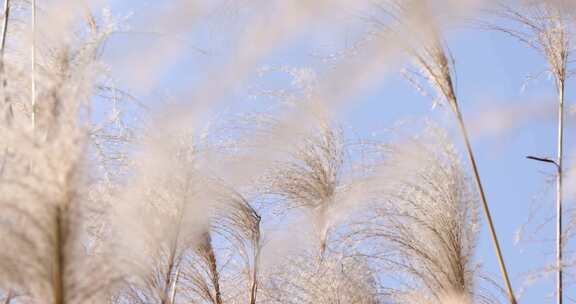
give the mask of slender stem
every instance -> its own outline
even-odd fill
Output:
[[[256,304],[256,300],[258,288],[258,275],[260,255],[260,234],[259,229],[258,231],[255,238],[254,239],[254,247],[253,245],[254,256],[252,278],[250,293],[250,299],[249,303],[252,304]]]
[[[485,217],[488,224],[489,230],[500,268],[504,281],[510,304],[516,304],[516,300],[513,291],[508,274],[497,236],[494,226],[490,210],[487,202],[474,155],[469,139],[468,133],[465,126],[463,118],[458,106],[456,105],[454,108],[460,130],[464,139],[469,160],[473,169],[474,178],[478,191],[479,191]]]
[[[172,246],[169,258],[168,259],[168,266],[166,270],[165,279],[164,293],[162,294],[162,298],[161,303],[164,304],[169,304],[169,294],[171,293],[171,289],[173,284],[172,279],[171,281],[173,271],[175,266],[175,250],[176,252],[175,246]]]
[[[252,279],[250,291],[250,298],[249,303],[252,304],[256,304],[258,287],[258,266],[256,265],[255,264],[252,276]]]
[[[563,298],[563,282],[562,259],[562,195],[563,153],[564,102],[564,81],[559,81],[558,92],[559,103],[558,110],[557,149],[557,159],[556,195],[557,226],[556,227],[557,246],[556,250],[557,284],[557,303],[562,304]]]
[[[54,238],[55,236],[54,245],[54,257],[53,280],[53,304],[65,304],[64,273],[65,262],[64,251],[64,237],[63,228],[64,230],[63,211],[61,207],[57,207],[55,211],[55,217]]]
[[[217,263],[213,247],[212,248],[211,238],[209,232],[205,232],[203,236],[203,244],[201,244],[201,248],[204,252],[204,255],[208,264],[210,277],[214,290],[215,294],[214,303],[217,304],[223,304],[220,285],[220,276],[217,267]]]
[[[161,303],[164,304],[173,304],[173,298],[175,295],[175,291],[180,269],[179,264],[176,260],[180,233],[180,229],[183,215],[182,211],[179,211],[178,222],[177,220],[176,227],[177,227],[175,235],[171,242],[170,253],[168,259],[168,267],[166,272],[165,281],[165,288]],[[174,277],[171,275],[175,272]]]
[[[36,0],[32,0],[32,35],[31,58],[31,62],[32,60],[31,67],[31,109],[32,125],[34,130],[36,127],[36,8],[37,10]]]
[[[222,299],[219,274],[217,269],[215,257],[212,248],[210,248],[210,271],[212,275],[212,281],[215,293],[215,298],[216,304],[223,304]]]
[[[7,295],[4,301],[2,302],[5,304],[10,304],[11,300],[12,302],[13,297],[12,290],[9,290]]]
[[[172,286],[169,302],[170,304],[174,304],[175,303],[175,299],[177,287],[178,279],[179,281],[180,271],[180,267],[178,266],[176,266],[176,271]]]
[[[1,34],[0,47],[0,53],[1,59],[3,62],[4,58],[5,45],[6,39],[8,22],[10,11],[10,0],[4,0],[3,25]]]
[[[7,77],[5,71],[5,58],[4,58],[7,33],[8,26],[8,22],[10,15],[10,0],[4,0],[3,24],[0,39],[0,79],[2,83],[2,88],[4,103],[4,105],[8,106],[8,113],[10,118],[12,118],[12,108],[9,103],[9,99],[7,95]]]

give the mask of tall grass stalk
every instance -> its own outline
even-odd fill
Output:
[[[0,39],[0,80],[2,83],[3,96],[4,106],[8,108],[7,118],[10,122],[12,114],[11,106],[8,102],[9,98],[7,96],[7,80],[5,68],[5,54],[6,40],[8,27],[8,23],[10,16],[10,0],[5,0],[3,10],[3,22],[1,34]]]
[[[510,304],[515,304],[516,300],[513,291],[508,274],[495,229],[489,207],[487,202],[474,155],[469,139],[468,133],[461,113],[457,105],[455,106],[455,114],[457,118],[458,126],[464,140],[466,148],[466,153],[470,163],[472,165],[474,180],[481,199],[484,215],[488,225],[493,245],[495,249],[499,265],[504,281]]]
[[[563,143],[564,121],[564,83],[562,82],[558,89],[559,90],[558,97],[559,102],[558,107],[557,145],[557,157],[556,195],[556,215],[557,219],[556,226],[556,265],[557,269],[556,274],[557,288],[556,286],[557,298],[557,303],[562,304],[563,300],[563,274],[562,270],[563,266],[563,249],[562,216],[563,211],[562,200],[562,186],[563,164]]]
[[[8,22],[10,15],[10,0],[6,0],[4,1],[3,14],[3,23],[0,41],[0,54],[1,58],[0,58],[3,62],[4,59],[5,47],[7,31],[8,26]]]
[[[557,17],[556,21],[561,25],[558,27],[559,31],[557,39],[550,41],[551,51],[546,52],[549,63],[552,66],[556,81],[558,104],[558,109],[557,118],[558,122],[557,129],[557,152],[556,167],[557,171],[556,178],[556,265],[556,284],[557,304],[563,304],[563,208],[563,151],[565,110],[564,108],[566,72],[569,52],[568,49],[567,33],[562,23],[561,17]],[[559,10],[555,16],[561,16]]]
[[[526,2],[521,4],[520,8],[514,8],[504,3],[500,3],[494,13],[498,17],[513,22],[523,28],[520,30],[488,23],[488,28],[500,31],[515,38],[542,55],[546,59],[548,66],[548,71],[554,78],[558,105],[557,112],[557,140],[556,145],[557,155],[554,163],[556,170],[556,288],[556,303],[562,304],[563,300],[563,185],[563,153],[565,106],[565,83],[568,76],[567,71],[571,45],[567,18],[562,11],[567,9],[563,0],[558,1]]]
[[[36,48],[37,12],[37,5],[36,0],[32,0],[31,3],[31,120],[33,129],[37,128],[36,127],[36,62],[37,58],[36,53]]]

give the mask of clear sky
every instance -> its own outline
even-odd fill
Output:
[[[471,129],[472,140],[485,189],[515,290],[519,292],[524,288],[519,303],[552,303],[553,275],[527,286],[528,273],[540,270],[553,261],[554,248],[554,226],[548,223],[537,234],[533,233],[554,211],[553,170],[545,164],[527,160],[526,155],[555,157],[555,139],[554,84],[545,74],[523,88],[527,76],[536,74],[545,69],[546,63],[540,55],[504,34],[468,28],[458,28],[450,31],[447,41],[456,62],[458,93],[463,114]],[[362,91],[343,104],[338,116],[347,127],[353,129],[358,137],[367,137],[393,126],[398,120],[428,115],[436,118],[445,116],[442,109],[433,109],[430,100],[421,96],[396,72],[385,75],[368,89]],[[152,87],[132,90],[144,101],[185,88],[200,81],[208,64],[218,60],[219,50],[226,46],[225,38],[217,36],[226,24],[197,24],[200,30],[185,34],[186,49]],[[133,24],[132,33],[116,35],[109,43],[105,57],[119,70],[117,76],[121,84],[131,84],[124,77],[137,67],[121,64],[127,55],[146,51],[148,47],[156,47],[165,41],[152,35],[136,34],[141,30],[154,29],[157,19],[151,18],[147,2],[131,0],[127,1],[113,1],[113,15],[120,16],[132,11],[132,16],[127,23]],[[291,44],[282,46],[267,56],[255,67],[282,65],[297,67],[321,67],[324,63],[313,54],[331,47],[329,42],[338,40],[337,45],[344,45],[347,32],[334,32],[317,26]],[[502,283],[485,224],[477,248],[477,258],[498,283]],[[529,220],[533,208],[539,208],[535,217],[527,227],[527,236],[534,236],[537,241],[522,241],[515,245],[515,232]],[[572,115],[567,115],[568,127],[566,131],[566,163],[571,167],[574,143],[571,139],[573,131]],[[573,105],[574,80],[569,79],[567,91],[569,107]],[[350,12],[342,22],[355,22],[356,13]],[[229,98],[231,109],[238,107],[233,98]],[[576,296],[573,292],[568,292],[567,297]],[[206,55],[197,48],[208,50]],[[245,92],[247,88],[240,88],[239,92]],[[229,24],[241,24],[238,20]],[[571,199],[566,204],[571,207]],[[235,91],[234,96],[242,95]],[[574,280],[566,278],[569,283]]]

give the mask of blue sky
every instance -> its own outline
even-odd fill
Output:
[[[525,281],[527,273],[538,269],[553,261],[554,241],[521,242],[514,245],[514,233],[528,220],[531,206],[542,206],[527,230],[532,230],[553,212],[553,185],[550,181],[554,170],[545,164],[527,160],[524,156],[531,155],[555,157],[555,140],[554,83],[544,75],[522,90],[527,76],[541,71],[547,67],[541,55],[503,34],[467,28],[458,28],[450,31],[447,41],[455,59],[458,78],[457,86],[463,114],[472,129],[472,141],[488,199],[515,290],[519,292]],[[354,130],[360,137],[368,137],[394,125],[397,121],[426,115],[436,118],[446,117],[442,109],[433,109],[430,100],[421,96],[397,73],[391,73],[366,90],[358,94],[341,108],[338,115],[344,125]],[[211,36],[218,32],[217,25],[200,25],[201,30],[188,33],[186,52],[162,76],[152,90],[135,90],[135,94],[145,101],[152,102],[159,96],[181,90],[202,79],[202,73],[210,63],[218,60],[219,52],[206,56],[193,49],[207,45],[225,47],[224,38]],[[323,37],[321,29],[311,29],[313,34],[301,36],[298,40],[273,52],[263,60],[262,65],[285,65],[297,67],[322,67],[323,63],[312,54],[325,47],[336,37],[341,45],[345,33],[327,32]],[[115,66],[128,72],[135,67],[122,66],[122,60],[162,41],[156,37],[129,33],[115,36],[108,45],[106,58]],[[113,14],[122,16],[131,11],[133,15],[128,23],[133,25],[134,31],[151,29],[152,23],[144,17],[150,13],[146,3],[138,1],[113,1]],[[553,277],[550,273],[548,278],[527,287],[520,299],[521,303],[552,303]],[[502,282],[485,225],[478,244],[477,258],[498,283]],[[567,165],[571,165],[573,125],[568,115],[568,126],[565,135]],[[537,236],[538,240],[553,237],[553,225],[546,225]],[[496,122],[503,123],[510,122],[514,126],[498,132],[488,132]],[[574,95],[572,78],[567,87],[567,104],[571,107]],[[234,97],[240,93],[231,94],[229,107],[236,108]],[[123,79],[125,73],[118,73],[119,83],[131,83]],[[519,117],[526,117],[515,125],[513,121]],[[497,113],[511,113],[499,119]],[[346,18],[353,19],[354,13]],[[455,142],[461,139],[455,135]]]

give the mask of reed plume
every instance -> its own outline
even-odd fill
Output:
[[[94,32],[91,36],[81,37],[71,32],[71,27],[61,33],[67,44],[55,41],[52,51],[39,54],[50,65],[43,69],[38,80],[43,107],[37,109],[36,115],[42,123],[42,130],[36,132],[30,128],[31,107],[15,110],[8,120],[3,120],[0,127],[4,152],[4,164],[1,177],[2,196],[0,200],[3,212],[1,225],[3,246],[14,250],[2,251],[2,285],[31,301],[41,300],[53,304],[74,303],[89,303],[116,280],[116,275],[104,262],[103,256],[89,257],[82,245],[83,229],[79,229],[88,208],[83,194],[88,186],[87,162],[83,153],[87,141],[86,126],[79,118],[87,107],[87,101],[92,94],[99,67],[98,49],[108,36],[111,28],[103,26],[103,31]],[[11,66],[4,65],[4,76],[11,90],[10,94],[12,101],[28,99],[27,88],[30,84],[23,81],[19,71],[26,70],[24,61],[13,61]],[[18,56],[22,49],[15,43],[15,49],[5,56]],[[84,273],[93,273],[89,278]]]
[[[479,228],[479,202],[474,192],[474,188],[461,163],[456,149],[442,130],[430,125],[424,134],[401,140],[397,143],[380,145],[382,160],[375,171],[374,186],[380,189],[381,197],[366,210],[363,221],[352,221],[350,232],[344,235],[350,247],[356,248],[356,254],[373,260],[380,267],[379,272],[394,277],[397,284],[386,284],[382,288],[387,297],[398,303],[449,303],[449,299],[462,299],[456,303],[493,303],[488,295],[481,294],[475,285],[479,275],[479,267],[473,260]]]
[[[256,303],[258,291],[258,257],[260,249],[260,217],[243,196],[224,182],[204,171],[201,166],[203,149],[209,149],[201,143],[194,143],[197,139],[186,134],[165,136],[164,129],[160,127],[153,134],[147,147],[148,152],[143,154],[133,170],[137,177],[132,185],[122,191],[126,193],[118,203],[118,221],[124,224],[116,228],[120,233],[126,233],[124,223],[131,222],[131,232],[118,240],[120,257],[125,251],[134,253],[120,259],[129,266],[124,269],[127,279],[124,287],[116,291],[121,299],[146,303],[153,301],[174,304],[180,299],[218,304],[224,303],[230,299],[243,299],[250,303]],[[131,249],[125,247],[126,243],[137,247]],[[135,214],[140,215],[135,219],[127,220]],[[149,189],[143,193],[140,189]],[[220,251],[227,251],[226,256]]]

